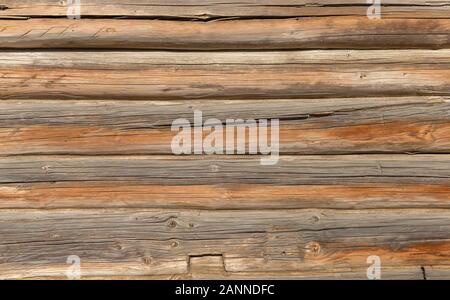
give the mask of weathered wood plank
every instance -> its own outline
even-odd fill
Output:
[[[88,19],[84,20],[54,19],[0,20],[0,48],[123,48],[136,49],[175,49],[198,50],[239,49],[364,49],[409,48],[450,48],[450,19],[389,19],[371,20],[366,17],[325,17],[323,18],[238,20],[213,22],[193,22],[162,20],[120,20]]]
[[[39,208],[43,209],[54,208],[124,208],[128,207],[141,208],[172,208],[201,209],[264,209],[323,208],[349,209],[408,208],[450,208],[450,184],[428,184],[406,183],[399,185],[386,183],[382,184],[335,184],[331,182],[315,185],[308,185],[228,184],[200,185],[152,185],[135,182],[82,182],[68,183],[64,182],[24,184],[4,184],[0,186],[0,208]]]
[[[337,277],[366,278],[367,256],[379,255],[382,265],[382,277],[391,274],[405,278],[416,276],[423,266],[430,271],[433,266],[438,266],[448,275],[450,250],[449,210],[430,209],[412,210],[300,210],[246,211],[131,210],[117,210],[0,210],[0,230],[2,237],[0,241],[0,278],[10,278],[64,276],[68,266],[66,262],[68,255],[80,256],[82,276],[101,276],[188,275],[191,262],[195,273],[209,272],[206,266],[223,261],[223,270],[230,276],[256,276],[265,272],[293,277]],[[201,261],[203,256],[216,256],[215,260]]]
[[[260,156],[118,156],[96,157],[42,156],[0,158],[0,184],[46,183],[57,182],[100,182],[104,181],[131,182],[159,185],[249,184],[289,185],[306,184],[372,184],[377,183],[402,184],[450,184],[450,155],[355,155],[333,156],[280,156],[276,165],[261,165]]]
[[[0,99],[134,99],[156,100],[179,99],[260,99],[340,97],[375,96],[450,95],[450,50],[431,51],[427,50],[338,50],[332,51],[246,52],[207,53],[189,52],[89,52],[5,52],[0,59]]]
[[[123,0],[119,1],[105,0],[82,0],[81,12],[83,18],[103,16],[130,17],[150,17],[159,18],[163,17],[178,18],[188,18],[206,20],[221,17],[282,17],[305,16],[343,16],[366,15],[369,4],[364,0],[319,0],[315,1],[299,0],[284,0],[280,1],[260,0],[249,0],[245,1],[231,0],[220,1],[204,0],[192,0],[188,1],[178,0]],[[382,14],[384,18],[406,17],[411,16],[423,18],[432,17],[448,18],[450,1],[441,0],[430,0],[426,1],[416,0],[383,0]],[[0,12],[0,16],[25,16],[29,17],[50,16],[67,16],[67,2],[55,0],[2,0],[0,4],[3,8]]]
[[[450,204],[450,171],[448,155],[417,155],[413,156],[395,155],[353,156],[282,156],[276,166],[261,166],[258,157],[181,157],[165,156],[137,157],[13,157],[0,159],[0,208],[78,208],[126,207],[145,208],[244,209],[303,208],[419,208],[423,207],[448,208]]]
[[[223,257],[214,255],[191,257],[189,261],[189,273],[169,275],[123,276],[84,276],[83,279],[92,280],[118,279],[125,280],[182,280],[197,279],[206,280],[217,279],[221,280],[234,279],[251,279],[255,280],[268,279],[317,279],[321,280],[326,279],[364,279],[364,275],[367,271],[367,266],[363,267],[355,267],[343,272],[329,273],[331,272],[320,272],[320,270],[312,271],[304,270],[300,271],[270,272],[231,272],[225,270],[224,265]],[[382,267],[383,273],[382,279],[393,279],[428,280],[445,279],[449,277],[450,273],[450,268],[447,266],[441,266],[435,265],[433,266],[425,266],[415,267],[403,266],[402,268],[390,267]],[[66,279],[66,277],[60,276],[52,276],[51,279]],[[31,279],[47,279],[50,277],[34,277]]]
[[[193,279],[198,280],[209,280],[213,279],[222,280],[232,279],[251,280],[307,279],[323,280],[326,279],[330,280],[353,279],[365,279],[363,274],[367,271],[367,266],[362,268],[352,268],[350,272],[331,273],[327,272],[309,272],[306,270],[299,272],[240,272],[208,273],[208,269],[196,269],[195,273],[190,272],[185,274],[164,275],[126,276],[84,276],[83,279],[88,280],[104,280],[108,279],[123,280],[189,280]],[[425,267],[409,267],[405,266],[401,268],[384,268],[382,279],[397,280],[445,280],[449,278],[450,274],[450,267],[434,265]],[[68,278],[60,274],[60,276],[34,277],[27,278],[36,280],[49,279],[63,280]],[[207,256],[199,258],[209,258],[212,256]],[[192,267],[192,260],[190,266]]]
[[[313,3],[304,0],[260,1],[135,0],[115,1],[91,0],[82,2],[82,20],[66,20],[66,2],[48,0],[28,1],[0,0],[0,123],[0,225],[0,278],[65,278],[67,256],[77,255],[82,259],[82,278],[207,278],[366,278],[367,256],[378,255],[382,262],[382,278],[435,279],[450,278],[450,101],[450,50],[410,50],[415,48],[438,49],[450,48],[450,2],[443,0],[384,0],[381,20],[368,20],[365,0],[320,0]],[[260,156],[198,156],[178,157],[170,155],[171,122],[179,117],[192,120],[193,110],[201,110],[206,118],[281,118],[281,154],[301,154],[296,156],[282,155],[277,166],[260,166]],[[188,50],[228,50],[367,49],[363,51],[250,51],[204,52],[72,51],[77,48]],[[26,48],[65,48],[71,51],[21,51]],[[381,155],[377,153],[435,153],[426,155]],[[385,51],[386,47],[409,50]],[[332,156],[328,154],[365,154]]]
[[[177,132],[171,131],[171,123],[178,118],[184,118],[194,124],[194,110],[202,111],[203,121],[212,118],[224,121],[228,119],[280,119],[280,154],[395,153],[450,153],[450,97],[401,97],[399,98],[363,98],[333,99],[253,100],[229,101],[225,100],[153,101],[68,101],[0,101],[0,155],[37,154],[77,154],[90,155],[113,154],[172,154],[171,142]]]

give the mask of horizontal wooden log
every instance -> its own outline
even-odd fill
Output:
[[[90,19],[80,20],[58,19],[0,20],[0,48],[97,48],[160,49],[208,50],[231,49],[347,49],[426,48],[432,49],[450,48],[450,19],[384,19],[372,20],[365,17],[325,17],[323,18],[232,20],[216,22],[193,22],[162,20],[118,20]]]
[[[166,156],[117,156],[99,157],[41,156],[0,158],[0,184],[17,184],[63,182],[100,182],[105,181],[128,182],[138,182],[142,184],[163,185],[245,184],[293,185],[304,184],[373,184],[378,183],[401,184],[448,184],[450,179],[450,155],[355,155],[333,156],[281,156],[275,165],[261,165],[261,156]]]
[[[0,99],[141,99],[149,100],[200,99],[246,99],[315,98],[371,96],[450,95],[450,50],[431,51],[427,50],[376,50],[370,51],[350,50],[318,51],[259,52],[100,52],[5,52],[0,59]]]
[[[333,99],[253,100],[145,101],[48,101],[38,100],[23,101],[13,100],[0,102],[0,155],[36,154],[77,154],[90,155],[113,154],[172,154],[171,141],[179,133],[171,130],[171,125],[174,120],[181,118],[188,119],[194,127],[194,111],[202,111],[203,123],[208,119],[215,118],[224,122],[228,119],[280,119],[280,154],[415,153],[450,153],[450,97],[400,97],[398,98],[353,98]],[[206,136],[209,132],[205,129],[202,135]]]
[[[406,208],[450,208],[450,187],[449,183],[433,184],[404,183],[400,185],[387,183],[353,184],[334,184],[327,179],[327,183],[314,185],[226,184],[202,185],[152,185],[135,182],[67,182],[23,184],[23,183],[4,184],[0,186],[0,208],[39,208],[43,209],[54,208],[122,208],[130,207],[139,208],[233,209],[245,210],[252,209],[270,209],[319,208],[353,209]]]
[[[0,279],[64,276],[69,266],[66,262],[69,256],[76,255],[81,259],[81,276],[141,276],[188,275],[190,271],[204,276],[209,272],[209,278],[225,276],[229,277],[272,275],[300,278],[329,277],[366,278],[367,258],[372,255],[378,255],[381,260],[381,278],[399,277],[410,278],[427,271],[431,274],[434,267],[448,275],[450,250],[449,237],[449,210],[431,209],[405,210],[311,210],[235,211],[137,210],[0,210],[0,230],[2,237],[0,241]],[[219,266],[224,274],[217,274]]]
[[[352,269],[353,273],[334,273],[313,271],[309,272],[306,270],[299,272],[225,272],[219,273],[214,271],[212,272],[200,265],[198,269],[194,267],[195,271],[181,274],[167,275],[156,275],[112,276],[84,276],[83,280],[104,280],[108,279],[121,280],[209,280],[213,279],[220,280],[227,280],[231,279],[238,280],[278,280],[282,279],[287,280],[297,280],[301,279],[316,280],[341,280],[364,279],[364,277],[355,277],[354,273],[363,274],[367,271],[367,267],[357,268]],[[446,280],[450,275],[449,267],[435,265],[421,268],[414,267],[390,268],[385,268],[383,279],[394,280]],[[68,276],[64,276],[62,273],[58,276],[44,276],[24,277],[25,279],[42,280],[54,279],[59,280],[66,280]],[[206,256],[199,258],[211,260],[216,256]],[[219,267],[215,265],[215,270]],[[192,260],[190,266],[192,268]]]
[[[313,3],[302,0],[261,1],[133,0],[117,1],[95,0],[82,1],[81,20],[66,20],[67,3],[48,0],[28,1],[0,0],[0,162],[0,279],[27,278],[66,278],[68,256],[79,255],[83,278],[218,279],[366,278],[367,256],[378,255],[381,259],[382,279],[441,279],[450,277],[450,113],[450,50],[411,50],[415,48],[444,49],[450,45],[449,1],[384,0],[381,21],[366,18],[366,0],[320,0]],[[260,156],[171,156],[171,122],[178,118],[192,119],[194,110],[202,110],[204,118],[281,119],[281,156],[277,165],[261,166]],[[160,50],[207,50],[200,52],[164,52]],[[302,49],[332,49],[327,51],[295,51]],[[353,48],[365,51],[335,50]],[[372,50],[388,48],[409,50]]]
[[[369,4],[364,0],[319,0],[315,1],[299,0],[283,0],[279,1],[261,0],[249,0],[245,1],[231,0],[220,1],[204,0],[192,0],[188,1],[178,0],[123,0],[119,1],[103,0],[82,0],[81,13],[83,18],[104,16],[129,17],[153,17],[188,18],[206,20],[222,17],[276,17],[345,15],[366,15]],[[383,0],[382,15],[386,18],[404,17],[411,16],[424,18],[431,17],[448,18],[450,1],[441,0],[430,0],[426,1],[416,0]],[[35,17],[42,16],[67,16],[67,1],[51,0],[1,0],[0,5],[0,17],[15,16]]]

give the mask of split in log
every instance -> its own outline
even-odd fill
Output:
[[[219,2],[210,0],[128,0],[81,0],[81,11],[82,18],[100,17],[157,18],[162,18],[190,20],[214,20],[222,18],[277,18],[303,16],[366,16],[369,5],[366,0],[279,0],[275,1],[269,0],[223,0]],[[448,18],[450,2],[445,0],[382,0],[382,18],[400,18],[405,17],[428,18]],[[0,17],[66,17],[68,9],[67,2],[56,0],[0,0]]]
[[[232,20],[216,22],[193,22],[166,20],[150,20],[86,19],[80,20],[58,19],[0,20],[0,48],[111,48],[134,49],[218,50],[298,49],[378,49],[425,48],[429,49],[450,48],[450,19],[388,19],[372,20],[365,17],[327,17],[323,18]],[[445,14],[450,15],[450,9]]]
[[[113,101],[31,100],[27,101],[5,100],[0,102],[0,155],[60,154],[71,155],[99,155],[172,154],[171,143],[177,132],[170,129],[174,120],[182,118],[194,123],[194,111],[202,111],[203,120],[216,119],[224,121],[228,119],[256,120],[263,119],[280,119],[279,141],[281,154],[345,154],[398,153],[450,153],[450,97],[394,97],[392,98],[366,98],[263,100],[210,100],[154,101]],[[205,129],[202,135],[206,136],[209,132]]]

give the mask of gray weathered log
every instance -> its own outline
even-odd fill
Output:
[[[355,155],[333,156],[281,156],[276,165],[261,165],[260,159],[264,156],[197,156],[127,156],[90,157],[42,156],[0,158],[0,184],[23,183],[76,182],[100,182],[104,181],[135,182],[150,184],[184,185],[207,184],[286,184],[328,184],[409,183],[450,184],[450,155]]]
[[[449,210],[423,210],[307,210],[233,211],[139,210],[0,210],[0,278],[22,278],[54,276],[64,276],[68,266],[65,262],[70,255],[80,256],[82,276],[188,275],[191,261],[196,264],[202,264],[194,257],[215,256],[221,258],[213,263],[223,262],[222,268],[229,277],[250,276],[273,276],[277,271],[280,277],[335,277],[366,278],[367,256],[378,255],[382,261],[382,276],[388,278],[402,272],[402,277],[414,277],[422,267],[428,268],[437,265],[449,276],[450,237]],[[214,277],[214,269],[204,268],[203,273],[211,272],[210,277]]]

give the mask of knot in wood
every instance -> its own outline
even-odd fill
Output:
[[[306,245],[306,251],[312,253],[316,254],[320,253],[321,249],[321,247],[319,243],[317,242],[311,242]]]

